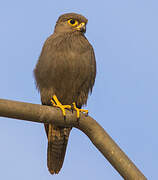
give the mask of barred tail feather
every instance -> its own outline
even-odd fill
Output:
[[[65,155],[67,144],[69,136],[71,129],[72,128],[65,128],[57,127],[51,124],[45,124],[45,128],[47,131],[48,142],[47,157],[47,163],[48,169],[51,174],[58,174],[60,170],[62,167]]]

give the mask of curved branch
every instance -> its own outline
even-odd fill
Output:
[[[103,155],[119,173],[124,179],[129,180],[146,180],[146,178],[125,154],[112,139],[105,131],[94,119],[89,116],[87,117],[83,114],[81,113],[80,119],[78,123],[76,120],[76,114],[75,112],[73,113],[67,110],[66,113],[67,113],[66,120],[64,120],[64,119],[60,110],[60,109],[48,106],[34,104],[14,101],[0,99],[0,116],[11,118],[15,118],[17,119],[30,121],[42,123],[53,123],[56,125],[61,126],[65,126],[69,127],[70,126],[75,127],[79,129],[84,132]]]

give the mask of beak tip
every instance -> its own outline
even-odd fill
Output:
[[[76,29],[81,32],[84,33],[86,32],[86,27],[85,23],[81,23]]]
[[[82,33],[85,33],[86,31],[86,27],[84,26],[80,29]]]

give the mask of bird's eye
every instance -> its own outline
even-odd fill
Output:
[[[71,26],[75,26],[78,25],[78,21],[73,19],[69,19],[68,22]]]

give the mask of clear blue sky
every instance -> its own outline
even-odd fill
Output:
[[[157,174],[158,150],[158,53],[158,1],[154,0],[113,0],[109,1],[105,0],[97,1],[84,0],[76,1],[68,0],[64,1],[40,0],[29,0],[25,1],[17,0],[12,1],[6,0],[0,2],[0,80],[1,84],[0,93],[0,98],[15,100],[34,103],[40,103],[40,97],[37,91],[36,91],[32,72],[40,53],[43,44],[45,40],[53,31],[55,23],[59,15],[66,12],[75,12],[83,14],[89,19],[86,36],[93,46],[96,54],[97,66],[97,76],[95,86],[92,94],[89,99],[87,108],[89,109],[90,115],[96,119],[112,137],[138,167],[148,178],[153,180],[158,178]],[[20,121],[4,118],[0,118],[0,167],[1,171],[0,175],[0,179],[10,180],[11,179],[21,179],[25,180],[32,179],[49,180],[54,179],[58,180],[63,179],[75,180],[88,179],[94,180],[99,179],[119,180],[123,179],[119,175],[83,133],[76,129],[72,130],[67,150],[66,158],[61,173],[52,177],[47,171],[46,162],[47,141],[42,124]]]

